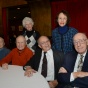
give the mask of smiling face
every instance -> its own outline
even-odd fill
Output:
[[[29,31],[31,31],[33,26],[33,24],[32,23],[27,21],[26,23],[25,21],[25,28]]]
[[[61,13],[58,15],[57,23],[58,21],[59,26],[63,27],[64,26],[67,24],[67,16],[65,14]]]
[[[5,43],[4,44],[4,39],[0,37],[0,49],[4,47]]]
[[[74,46],[76,50],[79,54],[81,54],[85,53],[87,49],[88,41],[86,35],[82,33],[78,33],[74,36],[73,40]]]
[[[26,44],[26,39],[22,36],[20,36],[16,38],[16,45],[19,50],[23,50],[25,48]]]
[[[38,46],[45,52],[46,52],[51,49],[51,47],[50,40],[45,36],[41,36],[38,40]]]

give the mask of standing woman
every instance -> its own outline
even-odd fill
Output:
[[[36,51],[34,50],[38,47],[37,42],[37,41],[40,36],[39,32],[37,32],[37,31],[33,29],[34,24],[34,20],[33,22],[32,18],[28,17],[26,17],[22,20],[22,24],[25,29],[24,33],[22,34],[25,36],[27,43],[27,47],[29,48],[34,52]]]
[[[53,43],[52,41],[53,45],[52,43],[52,48],[57,50],[60,51],[61,51],[65,54],[69,52],[74,50],[73,44],[72,40],[74,35],[78,32],[75,28],[71,27],[69,27],[69,23],[70,19],[69,15],[65,10],[61,10],[63,11],[59,12],[58,16],[57,14],[57,19],[56,20],[58,25],[59,26],[52,31],[52,35]]]

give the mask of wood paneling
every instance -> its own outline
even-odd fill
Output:
[[[35,23],[34,26],[35,29],[39,31],[41,35],[44,35],[51,36],[51,10],[49,1],[45,1],[47,2],[41,2],[30,4],[29,3],[31,10],[31,15]]]

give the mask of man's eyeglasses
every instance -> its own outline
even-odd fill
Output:
[[[77,43],[84,44],[87,39],[81,39],[77,41],[73,41],[74,45],[75,45],[79,44]]]
[[[40,45],[44,45],[50,41],[48,39],[47,41],[41,42]]]

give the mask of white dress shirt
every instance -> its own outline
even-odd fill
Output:
[[[48,52],[47,50],[46,56],[48,65],[47,63],[48,66],[47,67],[47,75],[46,80],[49,81],[53,81],[54,79],[54,65],[53,52],[51,48]],[[42,66],[43,59],[44,53],[44,51],[42,51],[42,54],[39,66],[38,72],[41,74]]]
[[[78,63],[80,58],[80,54],[78,54],[77,57],[74,67],[74,69],[72,73],[71,74],[70,78],[70,82],[75,80],[73,76],[73,72],[77,72]],[[83,61],[84,63],[85,56],[87,52],[87,50],[83,55]]]

